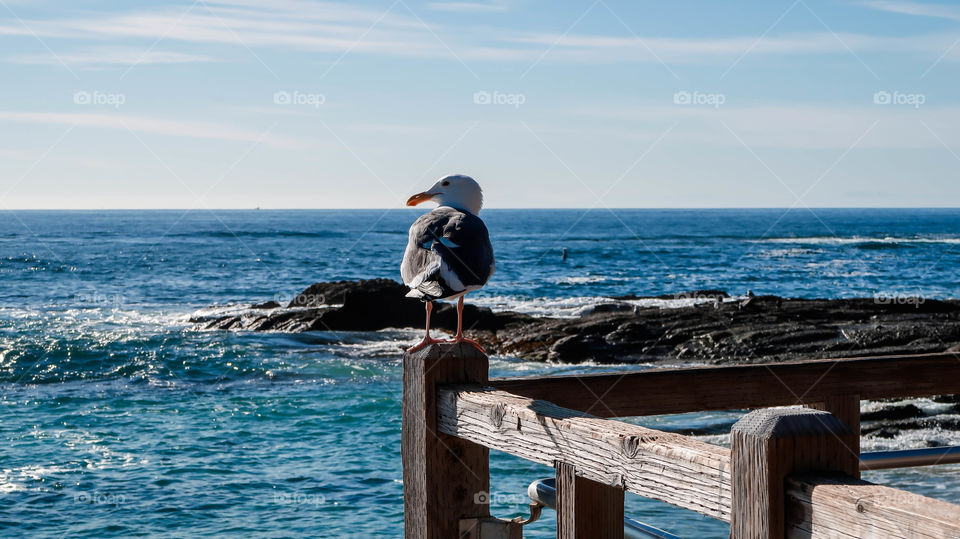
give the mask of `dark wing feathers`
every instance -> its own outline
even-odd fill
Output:
[[[411,295],[428,299],[440,299],[483,286],[494,272],[494,256],[487,229],[482,220],[473,214],[448,207],[440,207],[418,218],[411,227],[409,241],[401,269],[405,283],[411,288]]]

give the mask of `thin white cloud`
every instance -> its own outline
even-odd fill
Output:
[[[849,54],[850,50],[861,51],[940,53],[955,40],[955,36],[943,34],[903,37],[874,36],[852,33],[808,32],[766,37],[757,42],[755,37],[703,38],[643,38],[644,48],[636,37],[571,34],[566,35],[537,33],[506,37],[510,42],[554,47],[546,59],[576,61],[639,61],[658,62],[662,59],[669,62],[708,62],[737,57],[747,51],[754,55]],[[492,59],[506,59],[510,56],[497,49],[484,49],[476,52]],[[542,49],[530,52],[542,54]]]
[[[183,121],[144,116],[132,116],[117,114],[91,113],[35,112],[0,111],[0,120],[39,124],[72,125],[83,127],[125,130],[169,136],[245,142],[258,142],[266,146],[293,149],[305,147],[304,141],[281,135],[225,125],[205,122]]]
[[[307,19],[297,20],[284,16],[270,16],[245,10],[241,13],[208,12],[195,7],[186,17],[174,12],[160,13],[151,12],[119,15],[94,19],[26,20],[27,28],[13,24],[0,25],[0,34],[26,36],[35,34],[42,37],[65,38],[110,39],[120,38],[220,44],[251,47],[273,47],[306,51],[341,52],[349,50],[390,55],[411,56],[438,56],[450,53],[421,27],[417,30],[394,28],[379,25],[375,27],[347,24],[330,24]]]
[[[484,2],[477,1],[451,2],[431,2],[427,4],[428,9],[436,11],[443,11],[461,13],[476,13],[505,12],[510,9],[506,2],[493,0]]]
[[[126,12],[96,17],[45,19],[25,19],[22,24],[9,18],[0,19],[0,34],[60,38],[103,39],[139,39],[148,44],[157,40],[235,45],[279,47],[298,50],[340,52],[348,50],[410,56],[450,54],[417,20],[396,10],[360,8],[348,4],[303,2],[299,0],[280,0],[266,4],[244,0],[211,0],[187,8],[168,8]]]
[[[203,62],[213,62],[214,57],[168,51],[145,51],[138,49],[127,48],[117,49],[101,49],[63,53],[58,53],[59,59],[49,54],[38,54],[10,56],[3,60],[9,63],[31,65],[60,65],[60,60],[72,66],[81,66],[96,67],[121,65],[128,66],[135,63],[140,65],[157,64],[177,64]]]
[[[142,42],[144,48],[161,39],[168,50],[176,42],[332,53],[371,54],[420,58],[452,58],[454,54],[464,61],[536,62],[549,50],[543,61],[562,63],[668,62],[673,63],[729,63],[748,51],[753,55],[847,54],[851,52],[909,52],[938,55],[955,43],[956,35],[936,34],[903,37],[817,31],[766,36],[757,43],[755,36],[709,37],[642,37],[643,43],[631,35],[565,34],[491,29],[470,31],[430,23],[428,29],[399,3],[377,9],[341,3],[280,0],[266,4],[253,0],[209,0],[190,7],[166,8],[122,12],[90,17],[24,20],[24,25],[9,18],[0,19],[0,34],[57,38]],[[869,4],[878,8],[950,15],[954,10],[916,7],[924,4],[875,0]],[[445,2],[441,10],[499,9],[501,2]],[[154,64],[207,59],[159,52],[153,56]],[[92,58],[82,54],[75,58],[63,58],[66,64],[90,65]],[[960,49],[947,57],[948,61],[960,57]],[[35,62],[54,62],[30,56]]]
[[[954,6],[894,0],[866,0],[860,4],[877,10],[900,14],[938,18],[960,21],[960,9]]]
[[[206,0],[203,4],[213,7],[220,6],[216,9],[232,10],[236,13],[242,13],[244,9],[249,14],[254,14],[262,18],[284,18],[294,20],[310,20],[337,23],[347,22],[368,26],[374,23],[388,27],[423,28],[418,20],[401,9],[388,11],[389,3],[376,8],[363,7],[348,3],[307,1],[301,0],[276,0],[266,3],[261,0]]]

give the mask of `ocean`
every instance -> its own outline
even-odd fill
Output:
[[[5,211],[0,217],[0,535],[44,537],[211,536],[399,537],[402,533],[402,490],[400,460],[400,356],[421,334],[407,329],[362,333],[273,334],[193,330],[187,319],[196,311],[274,300],[284,302],[313,282],[378,277],[397,278],[408,227],[420,211],[402,210],[258,211]],[[468,302],[543,316],[573,316],[608,295],[668,296],[703,288],[809,298],[870,297],[960,298],[960,209],[863,209],[597,210],[489,210],[483,211],[498,257],[497,272],[486,288],[467,297]],[[551,474],[553,469],[500,454],[492,455],[492,514],[512,518],[526,511],[526,485]],[[684,537],[727,537],[726,524],[628,494],[626,514]],[[960,465],[870,473],[864,478],[960,503]],[[722,444],[738,411],[637,418],[636,423],[667,429],[697,428],[705,441]],[[650,366],[551,365],[495,356],[491,361],[492,376],[593,372]],[[928,440],[960,445],[960,433],[927,428],[890,439],[864,439],[864,450],[920,446]],[[553,511],[545,510],[543,519],[525,529],[525,537],[553,537]],[[931,413],[951,415],[957,409],[924,398],[912,401]],[[667,308],[690,300],[668,299],[650,303]]]

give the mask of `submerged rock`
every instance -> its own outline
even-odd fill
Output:
[[[754,295],[743,301],[720,301],[729,297],[721,290],[704,290],[670,297],[713,297],[716,301],[674,308],[636,307],[626,299],[652,299],[626,295],[585,310],[577,318],[540,318],[513,312],[498,312],[466,303],[463,328],[491,352],[525,359],[572,363],[588,361],[603,363],[674,361],[710,363],[743,363],[886,354],[939,352],[960,343],[960,300],[881,304],[873,299],[809,300]],[[406,297],[405,285],[386,279],[316,283],[293,298],[286,306],[266,302],[237,313],[197,315],[190,320],[200,328],[263,331],[368,331],[389,328],[423,328],[424,310],[422,302]],[[456,311],[452,304],[436,303],[431,326],[452,331],[456,328]]]

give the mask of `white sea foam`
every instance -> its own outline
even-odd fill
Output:
[[[606,282],[622,282],[636,279],[629,277],[594,275],[585,275],[583,276],[575,276],[555,277],[547,278],[546,280],[553,283],[563,285],[586,284]]]
[[[470,298],[471,302],[479,306],[487,307],[496,311],[511,311],[538,316],[566,316],[573,317],[575,312],[582,307],[599,303],[600,298],[594,297],[539,298],[522,298],[511,296],[498,295],[496,296],[481,296]]]
[[[955,405],[951,403],[940,403],[928,398],[909,398],[911,399],[898,400],[895,404],[902,405],[911,404],[916,406],[922,410],[926,415],[937,415],[945,413]],[[866,413],[880,410],[890,406],[890,402],[880,402],[870,401],[861,403],[861,413]]]
[[[663,309],[678,308],[713,302],[713,298],[706,296],[680,297],[668,299],[650,298],[643,298],[628,300],[613,300],[609,298],[594,296],[584,296],[549,298],[522,298],[514,296],[497,295],[471,298],[471,302],[479,306],[491,308],[496,311],[511,311],[541,317],[575,318],[590,312],[599,305],[621,302],[641,308],[659,308]],[[740,297],[729,297],[721,300],[725,302],[737,301],[744,298]]]
[[[798,248],[783,248],[781,249],[774,249],[757,253],[752,256],[764,258],[785,258],[815,254],[818,254],[824,252],[820,249]]]
[[[29,309],[17,308],[0,308],[0,325],[13,323],[20,330],[17,335],[22,338],[54,331],[65,338],[82,337],[92,339],[101,344],[138,338],[177,327],[183,327],[187,324],[189,316],[186,312],[164,311],[152,309],[139,310],[128,306],[117,307]]]
[[[192,317],[205,317],[209,318],[227,316],[241,316],[262,315],[269,312],[272,309],[257,309],[251,308],[249,304],[226,304],[224,305],[215,305],[194,310],[187,318]],[[290,312],[314,309],[316,307],[305,307],[285,308],[284,306],[284,311]],[[322,307],[329,307],[333,308],[342,307],[342,304],[326,304]]]
[[[899,244],[903,243],[932,244],[960,244],[960,238],[956,237],[895,237],[891,236],[879,237],[867,237],[855,236],[853,237],[801,237],[765,238],[753,241],[757,243],[772,243],[787,244],[840,245],[872,243]]]
[[[422,330],[408,329],[389,329],[373,332],[356,333],[357,341],[340,343],[336,345],[339,351],[351,357],[366,358],[377,357],[381,358],[398,356],[406,348],[410,347],[422,338]],[[440,338],[445,338],[444,332],[432,331],[433,336]]]

